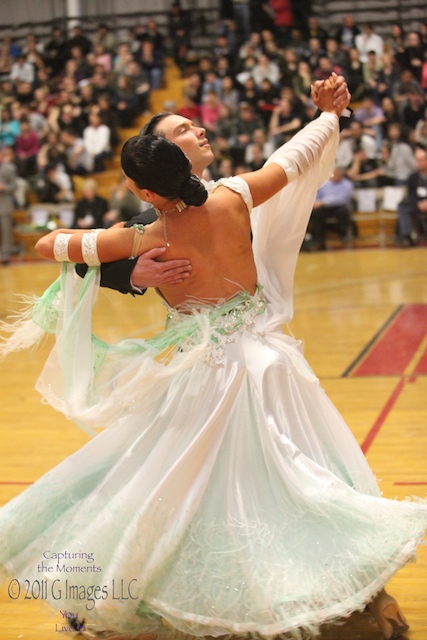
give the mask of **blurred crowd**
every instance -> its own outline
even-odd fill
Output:
[[[406,33],[400,24],[391,24],[386,35],[377,33],[373,24],[356,24],[351,15],[344,15],[338,29],[321,25],[317,16],[298,10],[299,4],[290,0],[267,0],[254,5],[245,0],[222,2],[222,12],[210,54],[198,56],[191,43],[195,19],[175,1],[170,5],[167,24],[160,29],[154,18],[136,26],[123,37],[102,23],[90,38],[78,24],[68,34],[56,26],[46,41],[29,33],[23,45],[15,41],[12,34],[4,34],[0,46],[0,93],[1,115],[0,214],[3,262],[8,262],[3,216],[8,196],[13,205],[25,206],[27,190],[32,190],[42,202],[74,202],[74,176],[89,176],[82,198],[89,202],[86,210],[77,202],[72,226],[106,226],[119,219],[127,219],[139,205],[129,197],[121,181],[113,188],[112,202],[92,203],[97,194],[96,173],[102,171],[115,146],[119,143],[119,129],[133,126],[137,117],[150,109],[150,92],[163,86],[165,56],[173,58],[184,80],[181,100],[165,102],[165,109],[181,114],[204,127],[217,157],[207,177],[216,179],[260,167],[274,150],[314,117],[315,109],[310,97],[311,84],[335,72],[346,78],[356,109],[343,128],[337,158],[337,173],[325,194],[320,193],[312,216],[318,248],[324,248],[324,224],[333,205],[345,209],[350,217],[349,191],[359,188],[406,185],[409,177],[420,169],[415,154],[427,146],[427,24],[420,24]],[[335,201],[341,184],[345,202]],[[338,223],[341,236],[346,225]]]
[[[161,33],[155,20],[148,19],[120,37],[106,24],[100,24],[90,38],[78,24],[68,34],[59,26],[54,26],[49,38],[43,39],[29,32],[24,42],[14,39],[13,33],[3,35],[0,44],[0,222],[2,262],[7,265],[10,256],[12,231],[12,212],[17,207],[26,207],[30,193],[37,201],[52,204],[74,203],[76,177],[92,176],[84,183],[82,203],[76,203],[73,226],[107,225],[128,215],[129,205],[134,212],[135,204],[127,194],[124,198],[122,181],[112,188],[111,204],[120,204],[119,210],[113,208],[99,195],[96,201],[86,195],[97,189],[92,175],[104,171],[106,162],[120,141],[119,130],[133,126],[138,116],[149,111],[151,91],[162,87],[167,34]],[[80,210],[87,200],[87,213],[83,216]]]
[[[115,33],[105,24],[100,25],[90,40],[76,24],[68,37],[60,27],[54,27],[50,39],[44,42],[33,34],[27,35],[24,46],[18,46],[10,35],[4,35],[0,50],[0,89],[1,113],[0,142],[2,147],[11,147],[14,151],[19,174],[23,178],[37,177],[40,185],[48,166],[61,164],[67,173],[81,175],[102,171],[105,160],[119,140],[118,133],[119,128],[131,127],[136,117],[149,109],[150,92],[162,84],[164,60],[164,40],[154,20],[148,20],[146,24],[132,30],[126,41],[118,41]]]
[[[216,152],[217,162],[212,169],[213,177],[219,177],[230,171],[235,172],[244,167],[257,168],[271,152],[290,137],[314,116],[315,109],[309,95],[313,81],[326,79],[333,71],[346,78],[353,100],[358,106],[343,133],[337,163],[364,182],[363,152],[379,174],[397,183],[407,178],[410,171],[414,169],[414,147],[427,141],[426,101],[427,81],[427,25],[421,23],[416,30],[404,33],[400,24],[391,25],[389,37],[380,36],[370,24],[356,25],[351,16],[344,16],[340,27],[329,32],[320,25],[317,16],[309,16],[306,27],[292,26],[292,13],[287,13],[288,25],[278,20],[278,5],[291,4],[274,0],[267,4],[264,20],[256,19],[260,28],[251,31],[243,41],[238,36],[235,23],[232,19],[222,20],[211,56],[202,57],[187,75],[181,105],[177,112],[199,122],[205,127]]]
[[[391,24],[386,34],[380,35],[372,23],[356,24],[352,15],[344,15],[338,28],[321,25],[317,15],[308,15],[306,21],[295,10],[292,0],[272,0],[260,4],[256,16],[250,14],[250,2],[229,2],[229,11],[220,24],[212,55],[202,57],[187,75],[181,105],[176,111],[204,126],[215,152],[216,161],[210,168],[210,177],[216,179],[260,167],[274,150],[314,117],[316,110],[310,98],[312,82],[328,78],[333,71],[346,78],[354,106],[354,116],[343,122],[335,175],[319,193],[314,207],[310,228],[313,248],[324,249],[327,226],[331,219],[335,219],[335,230],[343,241],[358,229],[351,222],[352,211],[358,206],[357,195],[363,195],[366,203],[367,191],[374,200],[372,207],[380,206],[376,190],[388,187],[389,195],[395,187],[394,199],[401,197],[410,177],[418,174],[418,181],[427,187],[427,177],[421,169],[423,150],[427,148],[427,24],[421,23],[405,32],[400,23]],[[417,197],[403,203],[411,210],[409,226],[399,222],[395,238],[399,243],[413,245],[420,234],[426,235],[423,187],[419,187]],[[242,9],[248,12],[242,17]],[[427,190],[425,205],[427,214]]]

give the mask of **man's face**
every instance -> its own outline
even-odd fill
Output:
[[[417,165],[419,172],[423,173],[427,173],[427,152],[421,149],[417,149],[415,153],[415,157]]]
[[[309,41],[309,46],[311,51],[316,52],[320,50],[321,44],[319,39],[317,38],[310,38]]]
[[[15,158],[14,151],[10,148],[6,147],[3,151],[3,161],[6,163],[14,163]]]
[[[319,60],[319,68],[324,72],[328,72],[326,73],[332,72],[332,66],[330,60],[326,57],[321,57]]]
[[[97,113],[94,112],[89,114],[89,118],[88,118],[90,126],[96,127],[100,126],[101,122],[101,119],[98,113]]]
[[[408,35],[408,46],[413,47],[417,47],[420,45],[420,41],[418,33],[414,32],[410,32]]]
[[[350,131],[353,138],[357,139],[361,138],[362,134],[362,129],[361,125],[357,122],[353,122],[350,126]]]
[[[174,114],[166,117],[158,123],[155,133],[162,136],[178,145],[184,153],[186,153],[192,164],[192,171],[200,177],[203,171],[214,160],[214,155],[206,136],[206,132],[203,127],[195,126],[192,121],[179,115]]]
[[[327,49],[329,53],[334,53],[336,52],[338,48],[338,44],[337,41],[333,38],[328,38],[326,42]]]
[[[390,125],[388,129],[388,136],[390,140],[395,141],[399,140],[400,138],[400,127],[399,127],[395,125]]]

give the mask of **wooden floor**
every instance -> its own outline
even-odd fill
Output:
[[[295,336],[304,339],[306,356],[330,396],[347,421],[366,454],[386,497],[425,496],[427,489],[427,248],[406,249],[334,251],[301,255],[297,272],[295,296],[295,318],[291,327]],[[49,349],[49,342],[37,351],[13,355],[0,363],[0,444],[0,504],[4,503],[85,443],[88,437],[59,414],[42,404],[33,387]],[[129,336],[148,335],[162,326],[165,311],[152,292],[141,299],[101,290],[96,312],[96,331],[102,338],[113,341]],[[0,640],[54,640],[65,623],[64,618],[52,613],[37,601],[14,600],[4,588],[0,593]],[[427,547],[420,547],[418,563],[403,568],[390,584],[390,590],[399,600],[411,624],[411,630],[406,637],[411,640],[427,640]],[[3,320],[17,306],[14,293],[41,293],[59,272],[56,265],[35,262],[12,265],[0,271],[0,316]],[[381,636],[367,614],[357,614],[342,626],[324,630],[322,640],[379,640]]]

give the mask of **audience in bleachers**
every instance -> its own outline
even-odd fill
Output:
[[[106,226],[110,226],[118,222],[130,220],[141,211],[141,201],[127,188],[126,176],[120,175],[117,183],[112,189],[108,203],[108,210],[103,217],[103,224]]]
[[[17,169],[13,161],[13,154],[10,147],[4,147],[0,152],[0,217],[1,253],[2,265],[8,265],[12,248],[12,236],[14,201],[14,194],[16,187]]]
[[[82,189],[82,196],[76,201],[74,211],[74,219],[72,225],[73,228],[87,229],[98,228],[106,226],[104,219],[109,209],[107,200],[98,193],[98,185],[95,179],[91,178],[85,178]]]
[[[324,186],[319,189],[311,217],[309,228],[309,237],[311,241],[310,248],[322,250],[326,250],[326,233],[328,226],[333,225],[343,242],[348,238],[354,187],[354,182],[346,176],[346,170],[337,166],[332,177]]]
[[[165,56],[173,58],[184,80],[182,100],[171,108],[205,127],[217,157],[210,174],[214,177],[259,167],[275,148],[313,118],[314,110],[310,97],[311,84],[335,71],[346,77],[355,105],[355,116],[342,131],[337,163],[357,185],[402,185],[415,168],[415,148],[427,145],[427,25],[405,32],[400,24],[390,25],[389,33],[378,34],[376,25],[356,24],[352,15],[345,15],[338,29],[322,24],[316,16],[301,12],[298,3],[286,0],[265,0],[257,10],[244,0],[233,0],[219,23],[210,54],[197,57],[191,43],[192,17],[176,1],[172,2],[165,31],[152,18],[135,25],[124,38],[103,22],[90,37],[80,25],[74,25],[69,36],[58,26],[45,40],[30,33],[24,42],[14,42],[13,34],[4,34],[0,43],[0,99],[1,103],[0,146],[13,148],[18,177],[27,181],[25,191],[55,202],[73,199],[72,188],[78,177],[101,171],[120,139],[118,128],[133,127],[139,116],[150,109],[150,93],[163,85]],[[99,224],[110,224],[116,219],[124,219],[128,215],[112,204],[108,210],[116,212],[96,219]],[[125,200],[121,183],[115,187],[118,201]]]
[[[382,152],[381,159],[383,163],[384,177],[388,179],[390,185],[405,186],[411,173],[416,170],[416,165],[414,153],[412,148],[403,138],[402,125],[396,122],[388,124],[388,126],[386,142],[382,145]]]
[[[45,167],[43,177],[38,179],[37,184],[38,195],[41,202],[56,204],[67,203],[72,202],[74,198],[72,181],[69,175],[65,170],[61,162],[52,161]]]
[[[415,151],[416,169],[409,177],[407,184],[407,197],[399,204],[398,211],[398,219],[399,235],[404,246],[415,246],[418,233],[422,233],[427,236],[427,149],[419,148]]]

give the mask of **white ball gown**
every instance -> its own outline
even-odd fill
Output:
[[[128,340],[109,346],[91,335],[91,313],[97,290],[98,269],[91,266],[84,281],[77,284],[70,265],[34,308],[32,322],[57,333],[57,341],[36,387],[52,405],[87,428],[104,428],[92,440],[0,510],[0,562],[5,580],[40,582],[44,598],[56,609],[67,610],[93,624],[132,636],[150,631],[166,638],[182,633],[192,636],[250,635],[269,636],[284,633],[296,638],[316,632],[321,624],[363,608],[400,566],[413,558],[427,526],[427,503],[383,499],[360,448],[303,357],[299,343],[280,329],[292,316],[292,286],[296,261],[319,182],[330,176],[338,137],[337,117],[323,113],[268,160],[284,163],[293,182],[252,214],[253,244],[260,285],[254,297],[243,291],[216,307],[196,305],[190,315],[171,309],[167,330],[150,340]],[[251,198],[246,183],[237,177],[226,184],[239,191],[250,207]],[[43,560],[44,572],[36,571]]]

